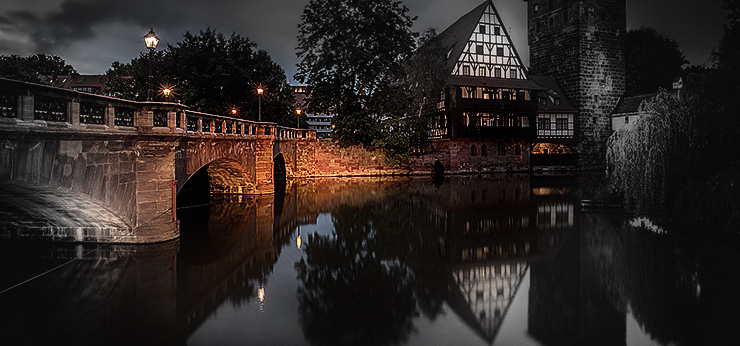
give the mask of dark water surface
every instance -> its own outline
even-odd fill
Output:
[[[590,196],[597,182],[588,176],[504,176],[454,177],[435,184],[428,178],[317,179],[290,183],[274,196],[245,196],[213,201],[211,205],[178,210],[182,232],[181,240],[148,246],[56,244],[0,242],[1,291],[39,275],[47,273],[0,294],[0,345],[44,344],[75,345],[87,344],[264,345],[710,345],[737,344],[740,321],[739,291],[740,257],[736,248],[711,242],[685,242],[649,229],[632,227],[627,216],[616,212],[581,208],[580,200]]]

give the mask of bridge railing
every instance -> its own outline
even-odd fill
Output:
[[[45,85],[0,78],[0,128],[16,125],[21,125],[26,128],[33,127],[37,130],[48,129],[55,132],[65,128],[71,131],[82,132],[138,133],[143,134],[190,136],[224,136],[228,138],[249,137],[282,140],[308,140],[317,138],[314,130],[294,129],[267,122],[260,122],[188,110],[186,106],[178,103],[162,102],[139,102],[92,94]]]

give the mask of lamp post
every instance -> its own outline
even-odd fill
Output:
[[[262,87],[258,87],[256,91],[257,91],[258,97],[258,106],[259,104],[258,113],[258,121],[260,122],[262,121],[261,112],[261,99],[264,92],[264,90]]]
[[[149,32],[144,37],[145,44],[149,51],[148,59],[149,65],[148,86],[147,101],[151,101],[153,99],[152,80],[153,82],[152,69],[152,58],[153,52],[157,45],[159,41],[159,39],[154,32],[152,27]]]
[[[296,110],[297,118],[297,128],[300,129],[300,117],[302,110],[301,108],[297,108]]]

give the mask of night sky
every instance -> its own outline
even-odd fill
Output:
[[[268,1],[234,0],[205,1],[179,0],[1,0],[0,5],[0,54],[28,55],[38,53],[59,55],[83,74],[102,74],[113,61],[127,62],[145,50],[142,38],[152,26],[160,39],[160,47],[179,42],[186,31],[195,33],[209,26],[227,35],[235,32],[257,43],[258,48],[267,50],[274,60],[284,68],[289,81],[295,83],[292,78],[297,60],[295,53],[300,16],[308,0],[278,0]],[[704,64],[708,62],[712,48],[716,47],[722,35],[727,13],[722,8],[722,0],[627,0],[627,28],[650,26],[677,40],[691,64]],[[462,15],[478,5],[483,0],[405,0],[411,15],[418,16],[414,29],[418,32],[433,26],[440,32]],[[526,3],[521,0],[494,0],[496,5],[526,65],[529,61],[526,37]]]

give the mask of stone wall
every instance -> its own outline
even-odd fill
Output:
[[[404,168],[395,168],[386,164],[386,155],[384,150],[372,147],[356,146],[343,147],[333,140],[329,139],[318,139],[315,145],[315,149],[307,147],[306,154],[315,151],[314,162],[307,167],[313,166],[313,172],[308,170],[304,171],[307,175],[319,177],[324,176],[362,176],[385,175],[396,175],[409,174],[411,170]],[[303,160],[310,159],[310,155],[305,155]]]
[[[595,168],[604,166],[606,152],[606,142],[611,132],[611,114],[624,91],[625,83],[623,38],[626,31],[626,6],[624,0],[607,1],[587,0],[533,0],[528,2],[528,12],[529,20],[528,37],[530,48],[532,73],[538,75],[549,75],[556,79],[567,95],[569,99],[580,112],[577,124],[578,148],[581,168]]]
[[[520,138],[486,139],[458,138],[460,139],[448,139],[436,140],[429,143],[424,154],[412,158],[411,163],[414,173],[429,174],[433,171],[432,167],[437,160],[443,165],[446,173],[484,173],[507,172],[518,172],[529,171],[529,164],[530,144],[529,140]],[[503,145],[503,152],[499,154],[499,145]]]

